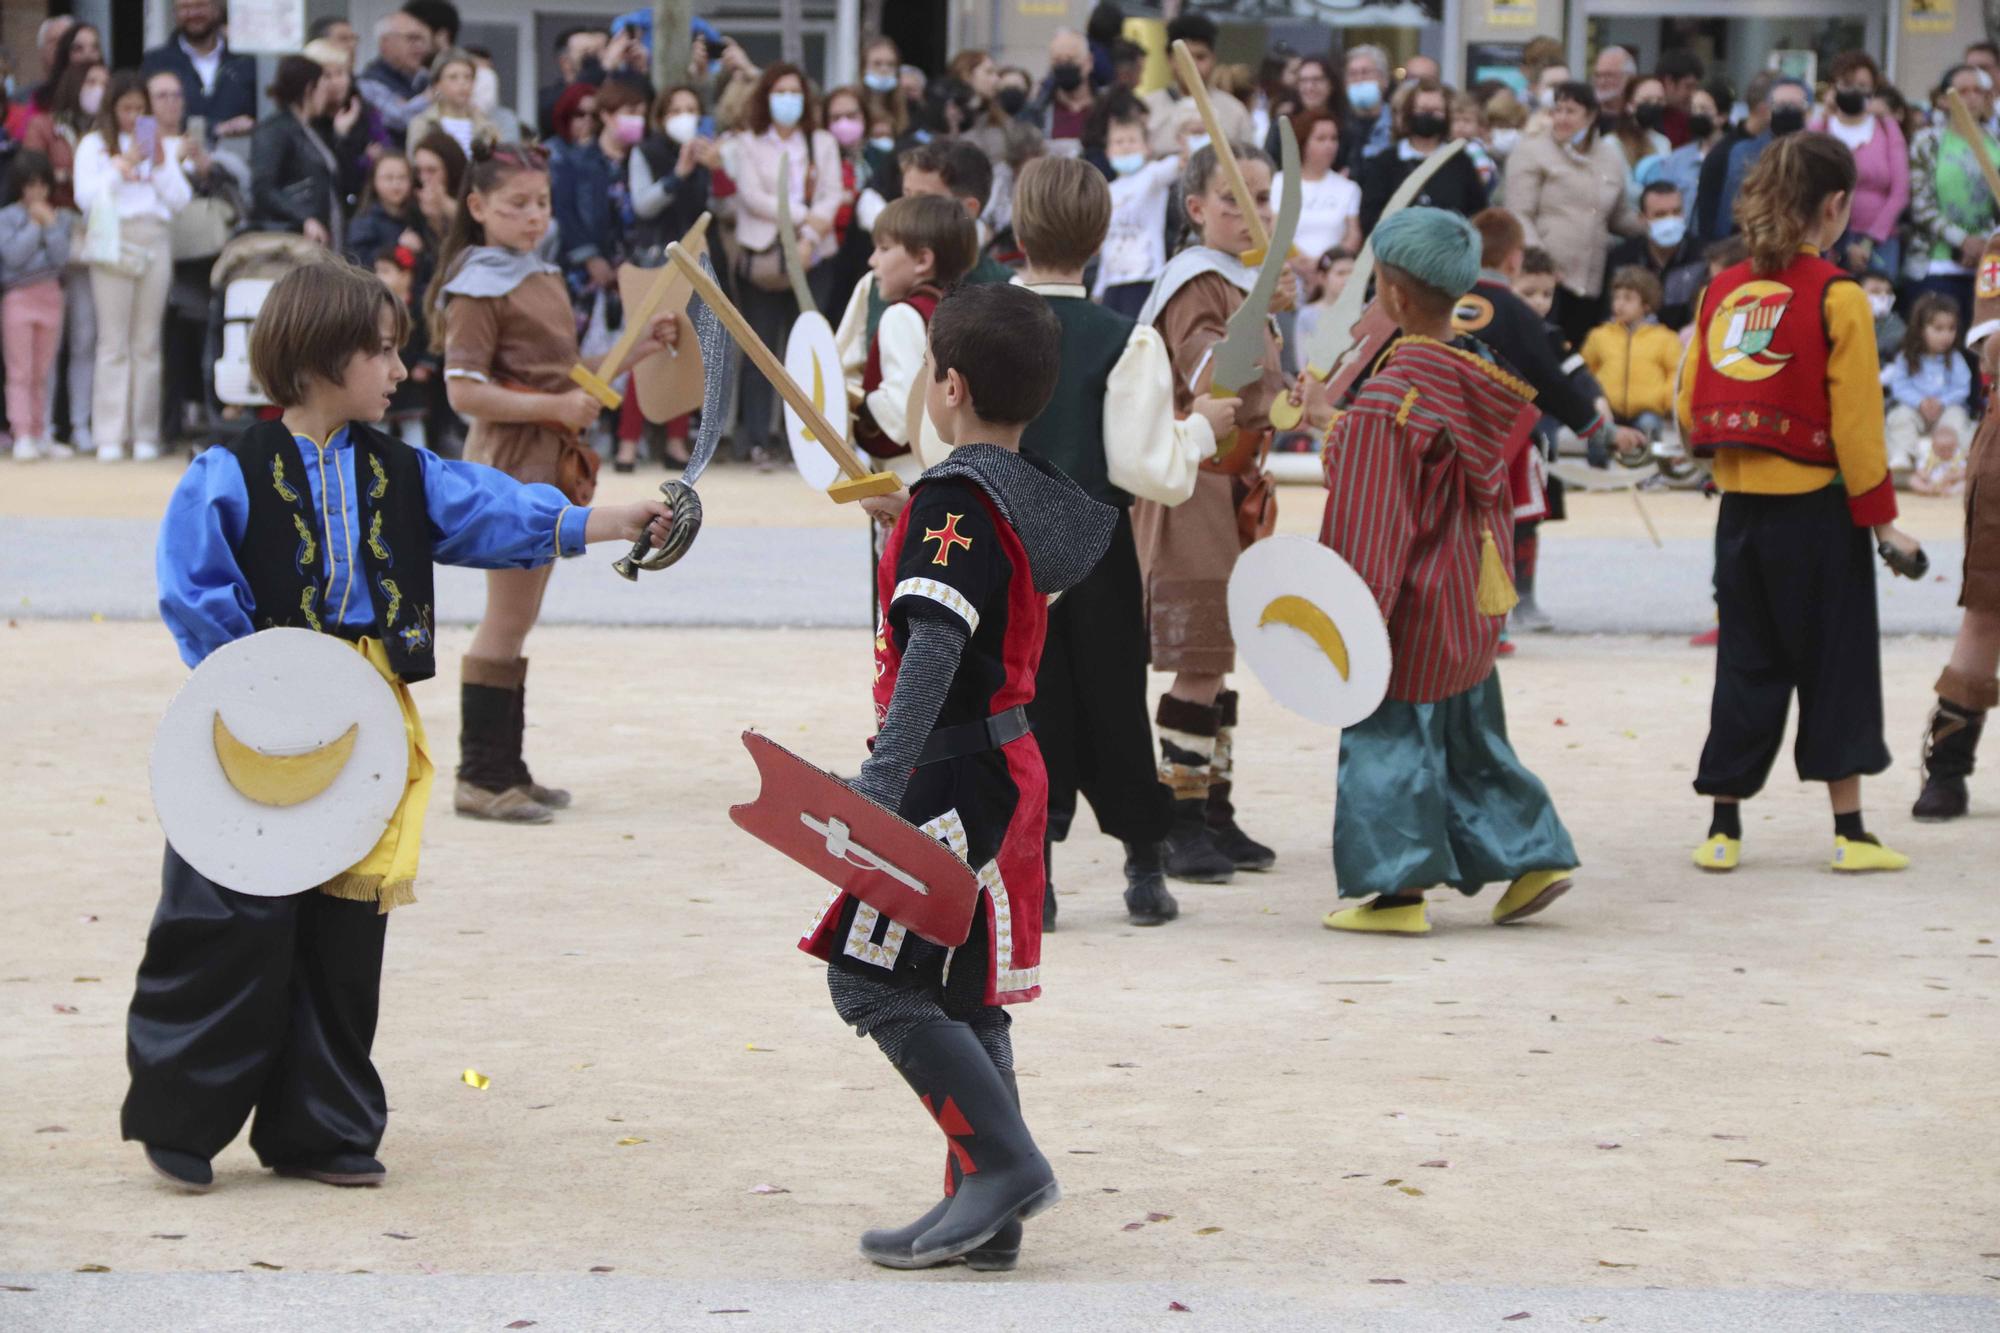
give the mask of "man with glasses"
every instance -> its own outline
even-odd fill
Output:
[[[385,130],[400,143],[413,119],[430,105],[426,66],[433,40],[432,31],[417,19],[403,12],[388,14],[375,25],[379,56],[361,74],[356,84],[364,99],[377,113]]]

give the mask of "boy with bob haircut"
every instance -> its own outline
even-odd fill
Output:
[[[1094,571],[1050,609],[1032,716],[1049,777],[1048,839],[1051,845],[1068,837],[1080,790],[1093,808],[1102,831],[1124,843],[1127,915],[1135,925],[1160,925],[1177,917],[1177,903],[1166,887],[1163,845],[1173,824],[1172,792],[1158,780],[1148,708],[1148,645],[1145,594],[1129,512],[1136,497],[1176,506],[1193,493],[1200,465],[1235,430],[1236,402],[1199,395],[1185,418],[1176,420],[1172,365],[1159,331],[1089,300],[1082,275],[1108,234],[1113,197],[1100,171],[1077,158],[1042,157],[1024,166],[1014,195],[1014,226],[1028,263],[1016,281],[1045,300],[1061,326],[1059,372],[1049,406],[1023,433],[1023,448],[1052,464],[1117,515],[1108,549]],[[1045,928],[1054,926],[1054,888],[1045,896]]]
[[[1059,325],[1041,298],[1016,286],[963,286],[939,304],[931,323],[925,410],[950,453],[901,496],[863,502],[882,518],[898,511],[878,568],[880,620],[875,641],[876,738],[853,786],[953,848],[978,874],[982,898],[966,942],[952,951],[924,940],[870,906],[837,893],[800,944],[827,962],[831,1001],[842,1019],[875,1040],[947,1137],[945,1197],[912,1224],[863,1234],[862,1253],[883,1266],[918,1269],[962,1257],[976,1269],[1012,1269],[1021,1244],[1021,1222],[1057,1202],[1060,1187],[1020,1114],[1006,1006],[1039,996],[1046,775],[1027,719],[1051,596],[1079,585],[1105,550],[1116,515],[1048,464],[1020,452],[1022,432],[1043,412],[1058,376]]]
[[[282,1174],[342,1185],[379,1185],[387,1171],[374,1156],[386,1125],[386,1096],[369,1056],[376,1023],[386,913],[413,900],[419,838],[434,771],[407,685],[435,674],[432,568],[435,561],[481,568],[535,567],[593,542],[665,536],[665,507],[657,501],[590,509],[570,505],[554,486],[522,484],[491,468],[441,459],[375,430],[405,372],[398,354],[408,332],[407,313],[375,275],[337,260],[294,268],[272,290],[257,318],[249,353],[259,385],[284,413],[197,457],[177,486],[161,524],[156,560],[160,612],[189,667],[225,645],[269,627],[299,627],[349,640],[386,679],[401,701],[411,760],[406,791],[381,840],[362,861],[313,890],[286,897],[249,896],[208,880],[167,846],[162,887],[128,1017],[129,1092],[122,1111],[123,1137],[142,1142],[150,1165],[174,1185],[200,1193],[213,1185],[211,1161],[255,1111],[250,1142],[263,1164]]]
[[[945,291],[966,274],[977,254],[976,226],[952,201],[934,196],[907,195],[886,206],[872,230],[875,248],[869,264],[873,280],[857,288],[836,334],[851,403],[856,410],[855,441],[871,455],[888,460],[908,480],[942,454],[934,430],[928,430],[912,398],[925,354],[928,321]],[[864,340],[862,331],[868,292],[879,292],[888,305],[875,329]]]
[[[1504,616],[1516,600],[1505,568],[1515,515],[1506,477],[1510,460],[1527,446],[1537,417],[1531,388],[1480,355],[1476,341],[1453,342],[1453,312],[1480,277],[1481,238],[1464,218],[1440,209],[1412,206],[1389,217],[1373,234],[1380,303],[1402,331],[1328,435],[1328,498],[1322,537],[1370,586],[1388,623],[1393,660],[1386,698],[1373,715],[1342,732],[1333,854],[1339,897],[1371,900],[1326,916],[1329,930],[1428,934],[1424,890],[1445,883],[1470,896],[1490,881],[1510,882],[1492,917],[1502,925],[1539,912],[1571,887],[1576,855],[1545,788],[1510,749],[1494,662]]]

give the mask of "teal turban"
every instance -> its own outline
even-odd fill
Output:
[[[1377,262],[1395,268],[1454,299],[1469,292],[1478,280],[1483,243],[1479,233],[1461,214],[1431,207],[1411,206],[1398,211],[1380,223],[1370,238]]]

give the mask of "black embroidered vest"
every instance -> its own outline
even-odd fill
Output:
[[[413,447],[356,423],[348,428],[355,459],[360,531],[353,534],[356,577],[365,578],[376,617],[372,632],[385,646],[392,667],[405,682],[421,681],[435,675],[434,636],[433,549],[420,461]],[[258,628],[299,627],[353,639],[363,631],[336,623],[339,607],[327,605],[323,577],[327,534],[307,483],[307,462],[288,428],[274,419],[247,430],[228,446],[241,468],[249,498],[248,523],[236,555],[254,596],[253,622]],[[330,467],[326,474],[328,516],[341,511],[340,482]],[[332,539],[345,542],[348,535],[336,530]]]

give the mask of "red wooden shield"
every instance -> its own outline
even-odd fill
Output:
[[[731,818],[739,827],[932,943],[955,948],[967,940],[980,889],[974,870],[945,845],[763,735],[748,730],[741,736],[758,769],[762,788],[755,802],[731,807]]]

